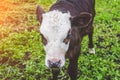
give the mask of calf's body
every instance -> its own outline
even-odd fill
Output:
[[[36,11],[38,20],[41,22],[40,32],[42,36],[43,40],[44,47],[46,52],[46,65],[51,68],[58,68],[63,66],[65,62],[65,58],[69,58],[68,73],[70,76],[71,80],[77,80],[77,71],[78,59],[80,52],[81,45],[82,39],[84,35],[88,35],[89,39],[89,45],[88,43],[89,52],[91,53],[95,53],[92,37],[93,35],[93,29],[94,29],[92,25],[95,14],[95,8],[94,10],[95,1],[93,0],[59,0],[54,4],[53,4],[48,12],[44,13],[43,9],[38,6]],[[60,71],[58,70],[54,70],[54,69],[52,70],[53,74],[53,80],[57,80],[57,77]]]

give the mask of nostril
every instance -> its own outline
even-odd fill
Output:
[[[48,59],[48,64],[50,68],[59,68],[61,64],[61,60],[54,62],[53,62],[49,60]]]
[[[61,60],[58,61],[54,64],[58,67],[60,67],[61,61]]]
[[[48,61],[48,64],[50,68],[51,68],[53,64],[54,63],[49,60]]]

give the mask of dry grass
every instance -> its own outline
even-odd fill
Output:
[[[8,33],[16,31],[14,32],[20,32],[26,30],[30,30],[35,29],[35,31],[38,27],[37,28],[38,24],[39,23],[37,23],[35,14],[36,4],[34,0],[29,0],[31,1],[25,0],[20,0],[22,1],[16,0],[17,1],[13,0],[0,0],[0,34],[1,38],[5,37]]]

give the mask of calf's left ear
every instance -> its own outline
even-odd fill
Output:
[[[71,19],[71,25],[74,26],[78,27],[83,28],[88,26],[92,19],[92,14],[86,12],[82,12],[81,14],[80,12],[80,15],[72,17],[71,17],[70,21]]]
[[[36,14],[37,18],[41,24],[42,21],[42,15],[44,12],[44,10],[38,5],[36,9]]]

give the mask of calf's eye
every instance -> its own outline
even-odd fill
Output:
[[[70,42],[71,36],[71,30],[69,30],[68,33],[67,37],[62,41],[66,44],[68,44],[69,40]]]
[[[42,40],[42,42],[45,46],[47,43],[47,39],[41,34],[40,33]]]
[[[66,38],[62,41],[66,44],[69,44],[67,43],[71,40],[67,38]]]

